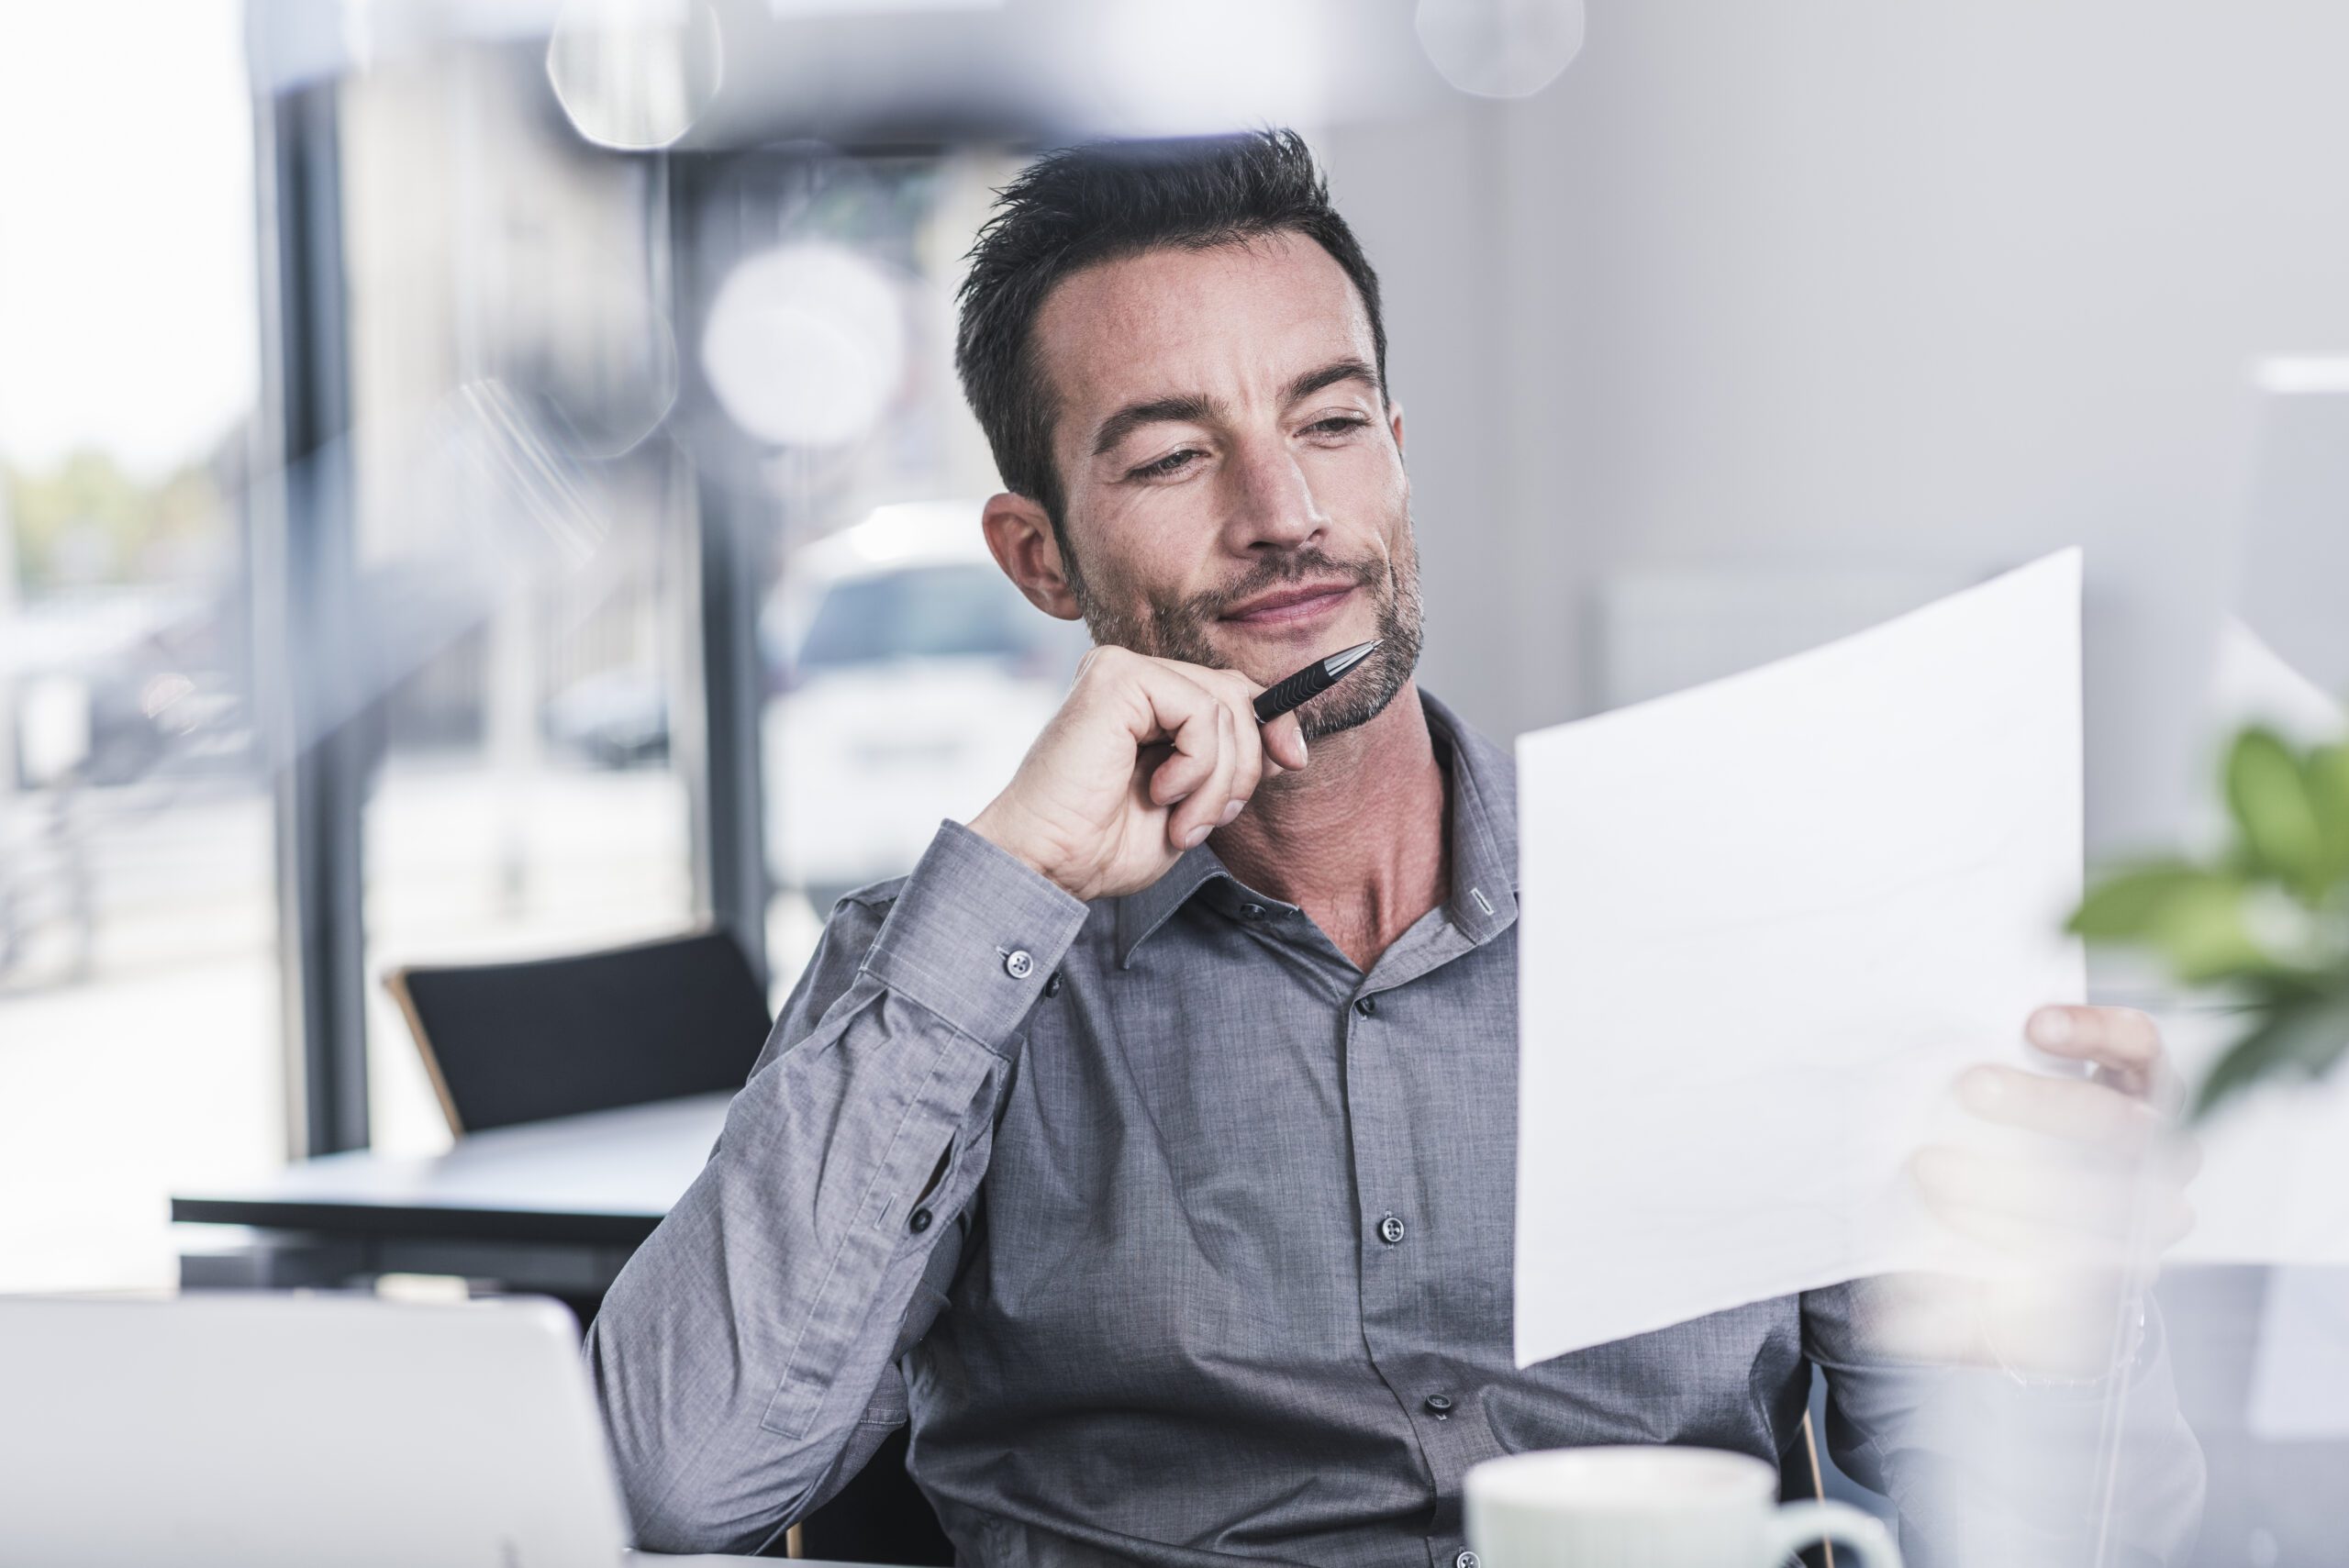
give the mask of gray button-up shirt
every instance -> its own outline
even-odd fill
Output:
[[[1204,844],[1144,892],[1085,906],[964,828],[945,824],[913,873],[844,900],[740,1096],[707,1170],[617,1281],[588,1348],[640,1543],[662,1550],[751,1550],[829,1496],[910,1412],[912,1468],[965,1561],[1000,1568],[1131,1562],[1192,1568],[1244,1561],[1435,1568],[1463,1551],[1462,1474],[1478,1460],[1525,1449],[1607,1442],[1709,1444],[1780,1462],[1797,1449],[1814,1363],[1829,1371],[1842,1462],[1900,1501],[1913,1551],[1970,1499],[1919,1437],[1940,1374],[1868,1355],[1853,1287],[1766,1301],[1519,1370],[1510,1345],[1517,1051],[1516,817],[1511,759],[1425,698],[1448,788],[1450,895],[1361,973],[1297,907],[1239,884]],[[2164,1366],[2134,1393],[2129,1417],[2155,1456],[2120,1538],[2160,1557],[2191,1531],[2199,1456],[2177,1422]],[[2087,1508],[2082,1492],[2043,1507],[2059,1536]]]

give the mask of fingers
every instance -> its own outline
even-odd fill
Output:
[[[1221,706],[1202,694],[1189,713],[1168,725],[1172,753],[1150,773],[1148,794],[1152,805],[1169,807],[1190,798],[1211,779],[1224,750],[1219,725]]]
[[[2005,1066],[1987,1064],[1967,1070],[1956,1082],[1959,1103],[1984,1120],[2051,1137],[2123,1168],[2150,1170],[2178,1188],[2192,1181],[2202,1165],[2201,1145],[2148,1103],[2099,1082],[2047,1076]]]
[[[2140,1095],[2149,1091],[2166,1069],[2165,1056],[2158,1029],[2150,1017],[2136,1009],[2110,1006],[2053,1006],[2038,1008],[2027,1021],[2026,1035],[2032,1044],[2054,1055],[2093,1062],[2118,1078],[2117,1086]]]
[[[1196,846],[1217,825],[1224,801],[1229,797],[1235,761],[1230,719],[1219,703],[1201,725],[1212,728],[1214,738],[1208,776],[1195,788],[1185,795],[1169,814],[1165,830],[1170,847],[1178,851]]]
[[[1928,1205],[1950,1227],[2020,1259],[2039,1262],[2107,1267],[2141,1265],[2188,1232],[2194,1214],[2180,1186],[2171,1182],[2145,1179],[2137,1173],[2063,1169],[2044,1162],[2009,1161],[1965,1149],[1937,1146],[1920,1151],[1911,1161],[1911,1174]]]
[[[2130,1157],[2143,1154],[2165,1128],[2163,1118],[2142,1100],[2089,1080],[2051,1076],[2001,1065],[1986,1064],[1967,1070],[1957,1081],[1958,1098],[1968,1110],[1985,1119]]]
[[[1293,710],[1259,728],[1264,751],[1277,767],[1267,771],[1301,770],[1307,765],[1307,749],[1298,714]]]
[[[1254,723],[1245,678],[1229,683],[1232,722],[1231,735],[1236,755],[1232,791],[1218,819],[1217,826],[1227,824],[1239,815],[1268,771],[1278,771],[1268,764],[1259,727]]]
[[[1264,778],[1304,763],[1305,743],[1294,714],[1262,728],[1254,720],[1252,702],[1260,688],[1238,672],[1163,660],[1105,645],[1088,654],[1079,682],[1092,681],[1106,701],[1119,703],[1125,728],[1137,748],[1147,748],[1140,794],[1148,806],[1169,809],[1165,828],[1169,846],[1180,852],[1238,817]],[[1162,760],[1148,765],[1161,745],[1169,748]]]
[[[1182,806],[1169,824],[1170,842],[1186,849],[1201,839],[1200,824],[1210,831],[1233,820],[1246,806],[1264,778],[1286,770],[1278,756],[1267,751],[1264,731],[1255,721],[1252,704],[1259,687],[1238,672],[1147,658],[1142,662],[1187,687],[1180,699],[1188,703],[1194,691],[1218,707],[1211,762],[1206,751],[1191,756],[1185,746],[1160,769],[1166,782],[1153,781],[1150,795],[1156,804]],[[1291,756],[1302,759],[1303,739],[1292,723],[1282,740]],[[1198,738],[1205,742],[1208,726],[1199,719]]]
[[[1225,706],[1219,696],[1174,665],[1111,646],[1100,646],[1088,656],[1086,674],[1100,695],[1097,700],[1113,705],[1136,748],[1164,742],[1172,747],[1171,754],[1150,773],[1146,793],[1151,805],[1170,806],[1189,797],[1212,777],[1222,751],[1218,717]]]
[[[1283,772],[1299,770],[1307,765],[1307,745],[1302,734],[1301,718],[1295,710],[1260,726],[1254,718],[1253,700],[1264,688],[1236,670],[1164,662],[1227,696],[1244,737],[1261,757],[1261,777],[1270,777]]]

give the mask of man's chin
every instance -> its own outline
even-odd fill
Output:
[[[1381,715],[1408,684],[1413,673],[1415,649],[1390,641],[1333,687],[1300,706],[1298,712],[1301,730],[1308,744],[1367,724]]]
[[[1301,731],[1308,746],[1338,734],[1366,725],[1386,710],[1401,688],[1397,686],[1363,694],[1333,690],[1309,701],[1298,709]]]

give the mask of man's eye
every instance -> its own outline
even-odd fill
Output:
[[[1181,449],[1160,459],[1130,471],[1129,479],[1151,479],[1170,477],[1183,471],[1199,453],[1194,449]]]
[[[1306,428],[1311,433],[1321,435],[1341,435],[1365,427],[1369,421],[1358,416],[1337,416],[1313,423]]]

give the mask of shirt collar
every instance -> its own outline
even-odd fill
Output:
[[[1445,907],[1448,919],[1478,944],[1503,931],[1516,918],[1518,866],[1514,762],[1511,755],[1463,722],[1447,706],[1422,691],[1419,698],[1445,772],[1452,815],[1449,863],[1452,889]],[[1130,966],[1134,951],[1201,889],[1219,880],[1230,884],[1236,897],[1248,893],[1208,843],[1203,843],[1182,855],[1165,875],[1147,888],[1116,900],[1115,929],[1119,966]]]
[[[1135,949],[1170,918],[1201,886],[1216,879],[1236,881],[1212,849],[1205,842],[1185,852],[1166,874],[1145,889],[1116,899],[1116,933],[1119,967],[1130,966]]]
[[[1453,817],[1449,862],[1451,887],[1447,908],[1453,923],[1480,944],[1508,928],[1516,919],[1519,870],[1516,773],[1513,755],[1466,724],[1440,700],[1422,693],[1422,703],[1439,743],[1451,741],[1450,797]]]

